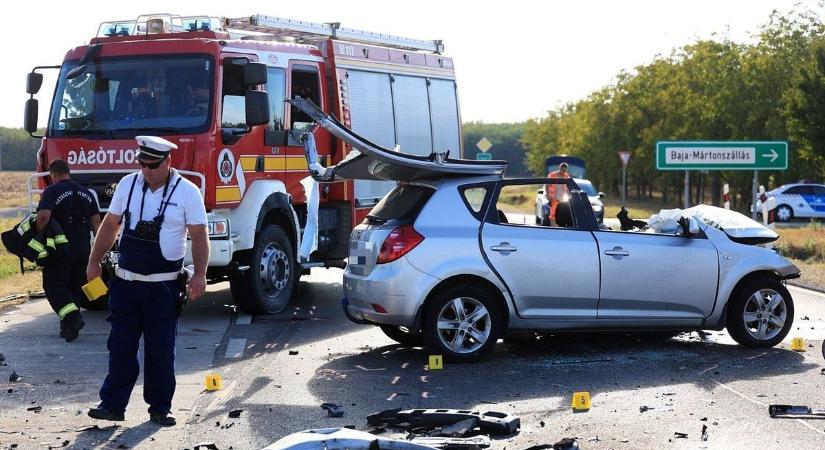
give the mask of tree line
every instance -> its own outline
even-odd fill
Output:
[[[628,198],[653,198],[654,192],[661,193],[663,203],[682,205],[684,172],[657,171],[655,161],[655,144],[659,140],[787,141],[789,146],[788,171],[760,171],[760,182],[770,188],[791,181],[825,178],[825,26],[817,13],[806,6],[797,6],[793,11],[781,13],[774,10],[766,24],[759,29],[754,44],[738,44],[724,37],[700,40],[673,50],[670,55],[656,57],[649,63],[618,74],[612,83],[597,90],[585,98],[549,111],[546,117],[526,122],[521,142],[526,150],[525,166],[536,175],[545,176],[544,159],[553,154],[567,154],[582,157],[587,163],[588,176],[603,190],[619,194],[621,184],[621,164],[616,151],[631,150],[632,155],[628,168]],[[690,203],[707,202],[720,203],[722,183],[730,183],[734,207],[748,209],[753,171],[691,172]]]
[[[40,140],[32,138],[26,131],[21,128],[6,128],[0,127],[0,169],[5,170],[20,170],[33,171],[35,167],[36,152],[40,145]]]

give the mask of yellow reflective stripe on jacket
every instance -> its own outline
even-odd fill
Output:
[[[45,251],[45,247],[41,243],[34,239],[33,239],[29,241],[27,245],[34,250],[39,253]]]
[[[58,244],[64,244],[68,243],[68,241],[65,235],[66,234],[56,234],[54,238],[54,242],[55,242]]]
[[[50,237],[48,238],[46,238],[46,246],[52,248],[52,249],[56,249],[55,243],[55,239],[54,239]]]
[[[30,221],[28,220],[24,220],[26,221],[21,222],[20,227],[23,233],[27,232],[30,228]]]
[[[62,320],[70,313],[74,311],[78,311],[79,310],[77,306],[73,303],[69,303],[59,310],[58,313],[59,318]]]

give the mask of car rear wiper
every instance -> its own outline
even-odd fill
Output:
[[[374,215],[370,214],[369,213],[366,217],[369,221],[370,223],[379,225],[383,224],[387,222],[387,219],[380,218]]]

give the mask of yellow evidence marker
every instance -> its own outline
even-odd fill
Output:
[[[82,286],[82,289],[87,298],[91,301],[93,301],[99,298],[107,293],[108,289],[106,285],[100,276],[98,276],[86,284]]]
[[[801,352],[805,352],[806,350],[806,343],[804,338],[798,337],[796,337],[792,339],[791,345],[791,349],[794,351]]]
[[[429,362],[428,366],[430,370],[431,370],[443,369],[443,359],[442,355],[430,355],[429,358]]]
[[[204,384],[206,391],[214,391],[222,389],[222,384],[221,375],[214,373],[205,375]]]
[[[588,411],[591,407],[590,393],[585,391],[581,392],[574,392],[572,397],[571,406],[575,411]]]

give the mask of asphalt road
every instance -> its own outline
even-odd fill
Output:
[[[493,437],[493,449],[521,449],[576,436],[582,449],[691,448],[825,448],[825,420],[769,419],[766,406],[771,403],[804,404],[825,409],[823,363],[820,347],[825,336],[825,295],[791,287],[797,309],[794,329],[785,343],[770,350],[750,350],[735,345],[725,332],[689,333],[670,339],[650,336],[598,335],[548,336],[528,341],[500,342],[490,357],[476,364],[447,365],[441,370],[427,370],[427,351],[397,346],[376,328],[349,323],[340,312],[341,270],[313,269],[289,310],[279,315],[251,317],[233,312],[228,291],[220,284],[187,311],[180,325],[177,352],[178,385],[173,408],[181,423],[175,428],[160,428],[149,422],[139,380],[123,423],[97,422],[84,415],[94,402],[107,365],[105,312],[86,312],[87,325],[78,341],[67,344],[57,337],[57,319],[42,299],[0,312],[0,351],[7,359],[0,368],[0,448],[49,448],[191,448],[198,442],[213,442],[220,450],[261,448],[290,433],[312,428],[352,426],[364,428],[366,415],[388,408],[460,408],[499,411],[519,416],[523,426],[516,435]],[[590,391],[593,407],[587,412],[573,413],[569,403],[574,391]],[[203,377],[209,373],[221,374],[223,390],[204,392]],[[327,401],[344,405],[344,418],[329,418],[319,405]],[[791,336],[809,340],[808,351],[800,353],[789,350]],[[24,378],[17,382],[8,382],[12,369]],[[241,410],[238,418],[227,416],[232,410]]]

